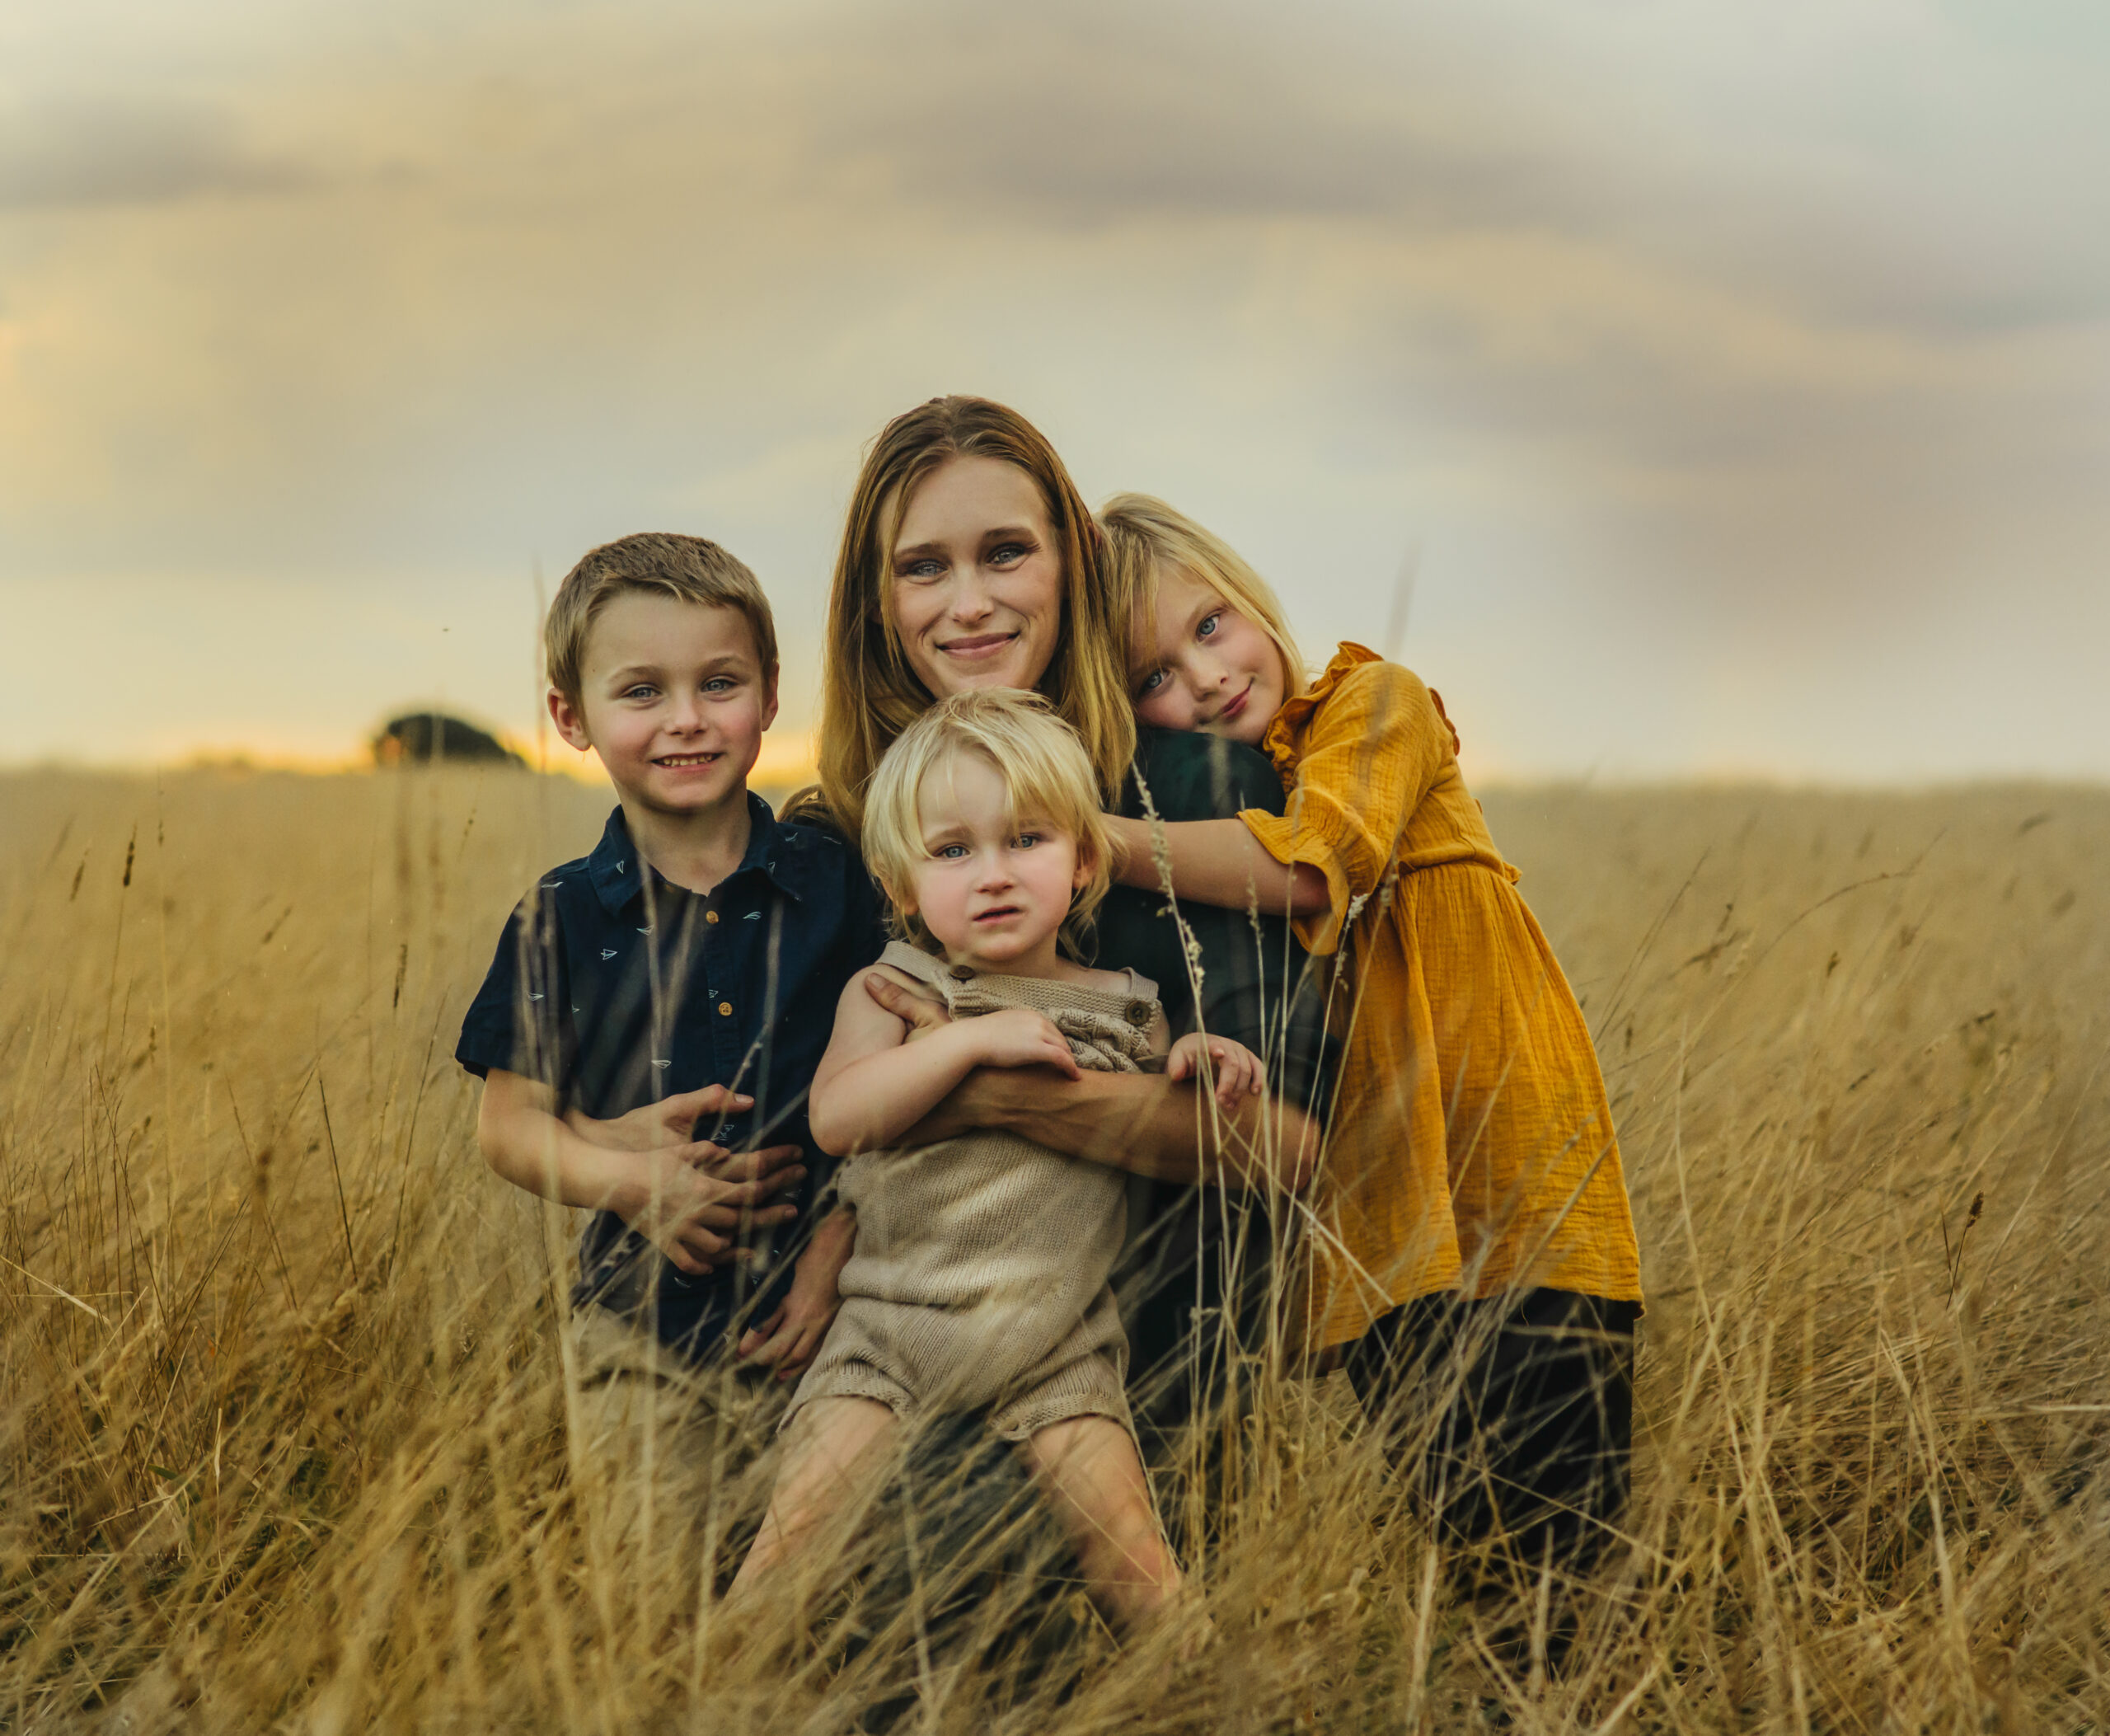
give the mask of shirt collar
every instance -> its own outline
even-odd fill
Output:
[[[804,829],[781,826],[767,802],[751,791],[747,793],[751,835],[741,862],[720,884],[718,892],[749,872],[760,872],[791,897],[803,898],[806,889],[806,870],[812,847]],[[621,805],[612,810],[600,841],[588,859],[588,877],[600,903],[610,916],[620,915],[641,893],[643,862],[629,835]]]

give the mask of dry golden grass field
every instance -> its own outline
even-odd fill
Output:
[[[1582,1639],[1553,1679],[1497,1645],[1408,1517],[1386,1504],[1339,1382],[1276,1388],[1240,1442],[1236,1494],[1198,1566],[1217,1638],[1190,1664],[1162,1637],[1120,1646],[1087,1618],[1007,1650],[1001,1597],[948,1613],[930,1597],[851,1596],[803,1647],[738,1647],[695,1586],[642,1589],[617,1571],[574,1494],[556,1317],[568,1273],[565,1224],[490,1176],[473,1148],[476,1089],[450,1059],[458,1020],[509,905],[537,870],[592,842],[603,805],[565,781],[454,772],[321,777],[193,772],[144,781],[40,772],[0,781],[0,1730],[1198,1730],[2081,1731],[2110,1728],[2110,792],[2007,787],[1911,795],[1705,792],[1506,794],[1487,806],[1597,1030],[1620,1124],[1652,1299],[1640,1344],[1636,1490],[1629,1532],[1586,1589]]]

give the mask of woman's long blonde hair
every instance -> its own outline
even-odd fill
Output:
[[[1104,565],[1114,628],[1121,636],[1125,669],[1137,623],[1148,623],[1155,614],[1160,575],[1166,570],[1183,570],[1215,591],[1272,640],[1283,659],[1287,696],[1305,692],[1310,686],[1309,672],[1277,596],[1264,579],[1222,539],[1158,498],[1137,492],[1114,495],[1101,509],[1097,520],[1105,539]]]
[[[960,457],[992,457],[1016,466],[1038,485],[1063,566],[1062,614],[1051,660],[1037,687],[1085,744],[1104,802],[1114,805],[1134,754],[1135,729],[1126,688],[1127,643],[1115,637],[1099,557],[1100,532],[1064,467],[1046,439],[1016,411],[984,398],[954,396],[931,400],[887,424],[865,458],[851,497],[833,578],[826,630],[818,749],[819,789],[828,814],[854,839],[860,836],[870,777],[889,744],[934,701],[907,662],[891,602],[891,546],[914,491],[945,463]]]

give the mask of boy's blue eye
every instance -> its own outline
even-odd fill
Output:
[[[652,696],[657,690],[649,684],[640,683],[626,689],[620,697],[626,699]]]
[[[1029,849],[1038,845],[1042,840],[1041,835],[1033,833],[1020,833],[1015,842],[1017,847]]]

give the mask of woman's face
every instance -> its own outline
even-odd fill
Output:
[[[1000,459],[963,456],[949,461],[917,487],[902,516],[890,555],[891,605],[908,663],[934,698],[982,687],[1033,690],[1044,674],[1055,651],[1063,608],[1063,562],[1039,486],[1026,472]]]

